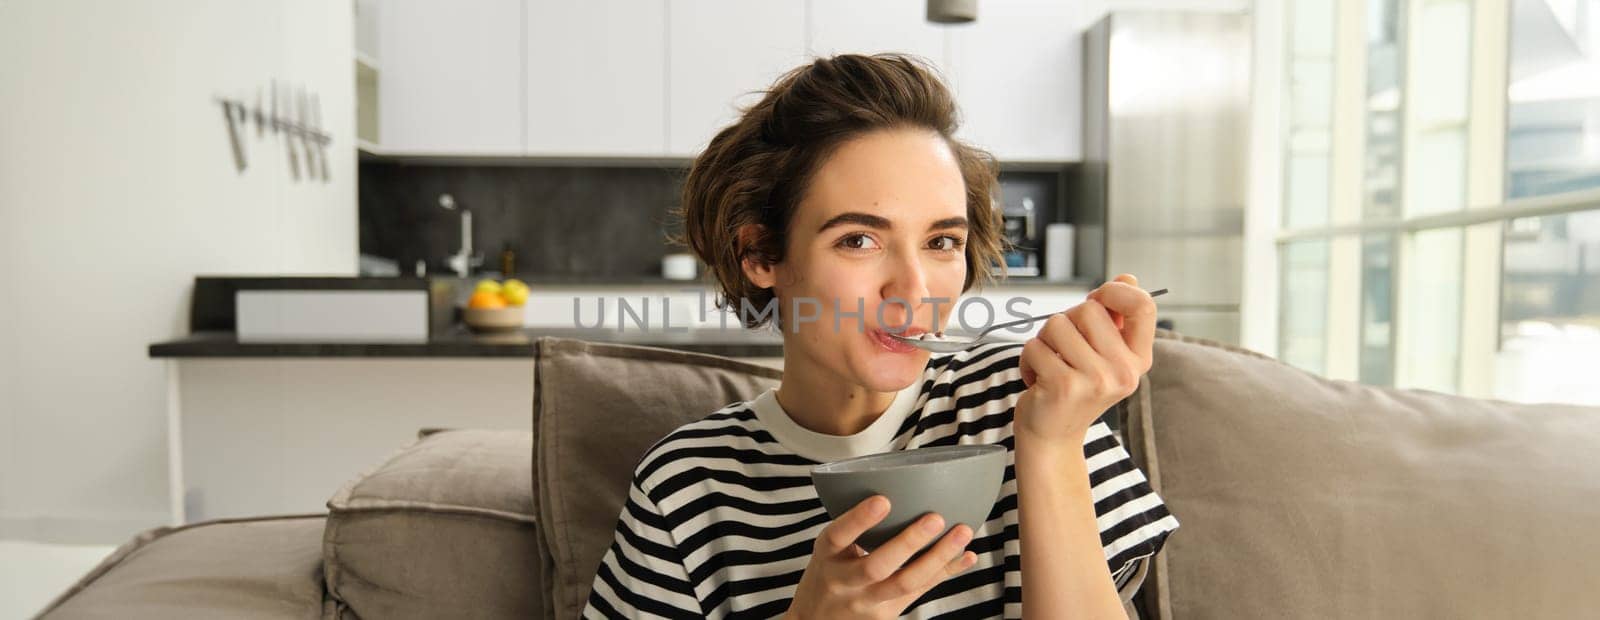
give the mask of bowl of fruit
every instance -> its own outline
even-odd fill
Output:
[[[462,320],[474,332],[491,333],[516,331],[524,326],[524,307],[529,294],[528,285],[514,278],[501,281],[490,279],[480,280],[462,310]]]

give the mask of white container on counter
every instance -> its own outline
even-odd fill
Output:
[[[1074,263],[1074,246],[1075,230],[1073,225],[1065,223],[1053,223],[1046,226],[1045,243],[1046,258],[1045,263],[1045,277],[1047,281],[1064,282],[1072,279]]]
[[[671,280],[694,280],[697,274],[697,263],[693,254],[679,253],[667,255],[662,259],[662,277]]]
[[[389,342],[414,343],[428,341],[429,311],[428,292],[421,290],[241,290],[236,292],[236,329],[239,342]]]

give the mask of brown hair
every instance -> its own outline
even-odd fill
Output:
[[[783,74],[735,123],[719,131],[690,167],[676,215],[683,221],[686,244],[707,266],[721,288],[716,305],[736,312],[749,329],[767,323],[767,315],[739,312],[744,299],[759,313],[774,299],[774,291],[751,283],[742,270],[742,260],[752,256],[767,265],[784,259],[789,225],[814,172],[838,146],[859,135],[882,129],[920,128],[939,133],[958,161],[965,185],[969,227],[965,254],[967,262],[963,294],[975,285],[995,281],[992,264],[1003,265],[1004,242],[1001,217],[991,199],[997,192],[998,168],[991,154],[953,138],[959,122],[955,103],[933,68],[914,56],[898,54],[844,55],[817,59]],[[761,224],[759,238],[741,243],[739,231],[748,224]]]

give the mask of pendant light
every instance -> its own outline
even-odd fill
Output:
[[[976,20],[977,14],[977,0],[927,0],[927,20],[934,23],[951,24],[970,23]]]

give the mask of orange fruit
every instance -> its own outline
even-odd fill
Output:
[[[498,292],[479,291],[472,294],[467,304],[467,308],[504,308],[507,304],[503,297]]]

